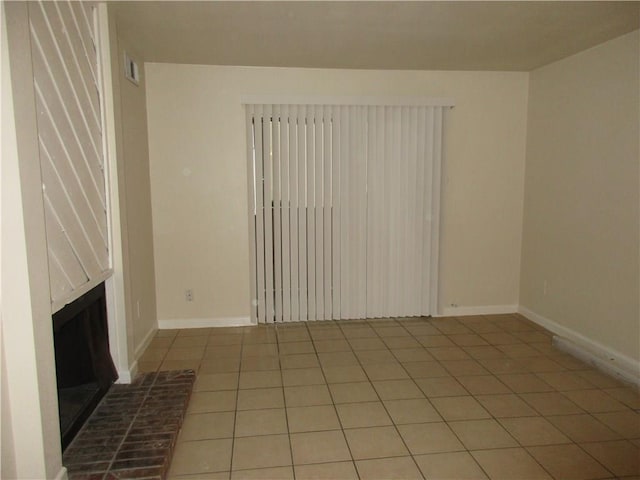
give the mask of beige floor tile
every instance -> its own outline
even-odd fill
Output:
[[[383,350],[387,348],[384,342],[379,338],[373,338],[352,338],[348,340],[349,343],[354,351],[369,350]]]
[[[473,395],[492,394],[501,394],[510,393],[509,389],[493,375],[473,375],[471,376],[460,376],[456,377],[458,381],[467,391]]]
[[[576,413],[584,413],[583,409],[570,400],[562,394],[557,392],[546,392],[544,393],[530,393],[522,394],[521,397],[524,400],[542,415],[560,415]]]
[[[513,394],[505,394],[503,395],[479,395],[475,397],[482,405],[486,409],[496,418],[509,417],[536,416],[538,413],[518,396]]]
[[[167,347],[162,347],[158,348],[148,348],[140,357],[139,362],[162,361],[165,357],[170,348]]]
[[[440,416],[429,400],[425,399],[404,399],[400,400],[385,400],[384,404],[390,415],[394,423],[398,425],[403,424],[435,422],[442,421]]]
[[[575,415],[550,416],[546,418],[562,432],[575,442],[583,442],[602,441],[617,440],[621,438],[620,435],[592,416],[587,414],[579,414]]]
[[[295,465],[295,472],[296,480],[358,480],[358,476],[353,461],[347,462],[332,462],[308,465]]]
[[[322,367],[328,384],[337,383],[347,383],[369,381],[363,369],[359,366],[348,366],[346,367]]]
[[[194,328],[178,329],[177,333],[177,337],[197,336],[206,338],[211,332],[213,329],[206,327],[204,328]]]
[[[351,348],[349,344],[346,339],[336,339],[332,340],[315,340],[313,341],[315,349],[318,353],[325,352],[351,351]]]
[[[319,328],[311,330],[311,336],[314,341],[319,340],[333,340],[346,339],[339,328]]]
[[[599,413],[593,414],[596,418],[627,439],[640,438],[640,413],[637,413],[631,410],[617,412]]]
[[[367,366],[390,363],[399,363],[389,349],[385,349],[383,350],[364,350],[356,351],[355,354],[362,365]]]
[[[414,380],[427,397],[458,396],[468,395],[467,391],[454,377],[448,376],[450,377],[443,377],[421,378]]]
[[[391,337],[406,337],[411,335],[405,328],[394,323],[395,324],[390,324],[386,326],[377,326],[377,325],[373,327],[379,336],[384,338]]]
[[[508,358],[488,358],[486,359],[479,359],[478,362],[490,372],[495,375],[520,373],[529,373],[529,371],[525,364],[516,359]]]
[[[383,341],[388,348],[393,349],[418,349],[423,350],[423,346],[414,338],[410,336],[388,336],[382,338]]]
[[[239,390],[238,392],[237,411],[271,408],[281,408],[285,406],[283,397],[282,388],[278,387],[272,388],[264,388]]]
[[[563,394],[580,407],[589,412],[593,413],[600,412],[624,411],[629,408],[603,391],[594,389],[589,390],[575,390],[563,392]]]
[[[493,480],[504,480],[525,479],[529,480],[538,479],[551,479],[544,469],[522,448],[510,448],[508,449],[481,450],[470,453],[488,475]]]
[[[349,325],[341,328],[345,337],[348,339],[355,338],[374,338],[379,336],[371,327],[364,325]]]
[[[470,420],[454,422],[450,422],[449,425],[468,450],[472,450],[514,447],[519,445],[513,438],[496,420],[490,419],[483,420]]]
[[[157,371],[160,367],[163,361],[159,360],[153,360],[151,361],[138,361],[138,366],[140,373],[145,373]]]
[[[505,354],[493,346],[487,345],[489,346],[479,346],[463,347],[463,350],[470,355],[473,359],[477,360],[496,359],[503,359],[507,358]]]
[[[628,441],[614,441],[612,442],[603,442],[585,443],[579,445],[617,476],[640,475],[640,448]]]
[[[273,387],[278,387],[282,386],[282,379],[280,371],[242,371],[240,375],[239,384],[239,389],[249,389]],[[284,375],[285,371],[281,373]]]
[[[552,392],[555,389],[533,373],[521,373],[519,374],[508,374],[498,375],[499,379],[510,388],[514,393]]]
[[[572,442],[562,432],[555,427],[547,420],[541,417],[520,417],[516,418],[504,418],[499,421],[505,429],[523,446],[535,446],[561,444]]]
[[[285,343],[290,343],[306,341],[310,341],[311,338],[305,325],[304,328],[286,329],[279,330],[277,333],[278,343],[282,344]]]
[[[370,364],[364,365],[364,369],[370,380],[385,380],[406,379],[410,378],[400,363],[396,362],[397,363],[386,363],[377,365],[375,364]]]
[[[168,349],[173,343],[175,336],[171,337],[167,337],[155,336],[150,343],[148,348]]]
[[[335,430],[341,428],[336,411],[333,405],[323,405],[321,406],[291,407],[287,408],[287,414],[289,427],[289,431],[293,433],[304,432],[328,430]]]
[[[197,376],[194,386],[194,391],[208,391],[231,390],[237,389],[239,376],[237,372],[233,372],[231,373],[209,374],[201,374]]]
[[[515,344],[522,343],[522,341],[516,337],[508,333],[504,332],[490,332],[479,335],[487,342],[492,345],[498,346],[503,345],[510,345]]]
[[[200,365],[199,374],[206,374],[223,373],[238,372],[240,369],[240,360],[234,358],[230,359],[224,358],[225,359],[207,360],[203,360]]]
[[[209,472],[224,471],[229,471],[231,459],[232,439],[217,439],[215,440],[205,440],[199,441],[179,442],[176,447],[172,460],[170,471],[170,475],[196,474]]]
[[[555,478],[566,480],[575,480],[598,479],[609,477],[610,473],[591,457],[575,444],[567,445],[540,446],[528,448],[529,453]]]
[[[265,343],[263,344],[244,344],[242,348],[242,357],[267,356],[277,356],[279,353],[277,344],[273,343]]]
[[[361,480],[390,480],[394,479],[401,480],[422,480],[423,477],[412,457],[399,457],[356,461],[357,469]]]
[[[243,470],[270,467],[275,467],[291,465],[291,453],[288,435],[273,435],[269,436],[263,436],[236,438],[234,441],[232,467],[233,470]]]
[[[232,335],[209,335],[207,342],[207,346],[220,345],[240,345],[242,342],[242,334],[234,334]]]
[[[475,360],[472,359],[468,360],[442,360],[441,362],[443,366],[450,374],[455,376],[474,375],[487,375],[490,373]]]
[[[229,480],[230,472],[226,471],[216,472],[201,473],[190,475],[172,475],[169,472],[168,480]]]
[[[202,371],[201,365],[201,361],[197,359],[185,360],[171,360],[166,358],[161,364],[158,370],[162,371],[177,370],[189,369],[193,370],[197,372]]]
[[[233,437],[235,412],[217,412],[215,413],[193,414],[186,415],[180,433],[180,441],[203,440],[208,439],[229,438]]]
[[[291,434],[291,447],[293,454],[293,460],[295,465],[347,461],[351,460],[351,455],[342,431],[337,431],[312,432]]]
[[[622,387],[617,388],[607,389],[603,390],[611,396],[624,404],[631,409],[640,410],[640,391],[636,389],[632,388]]]
[[[385,381],[374,381],[373,386],[382,400],[404,399],[421,398],[425,398],[422,392],[412,380],[387,380]]]
[[[295,407],[333,404],[327,385],[302,385],[304,386],[284,387],[284,394],[287,407]]]
[[[424,323],[417,325],[410,325],[405,328],[413,335],[417,337],[426,336],[443,336],[439,330],[432,325]]]
[[[456,397],[444,397],[432,398],[431,401],[437,410],[444,419],[448,421],[465,420],[489,418],[490,414],[483,407],[473,396],[458,396]]]
[[[535,374],[546,383],[558,391],[564,391],[586,389],[594,388],[592,387],[594,386],[585,379],[574,373],[570,372],[542,372]]]
[[[488,345],[488,342],[478,335],[474,333],[475,334],[459,334],[449,335],[449,337],[456,345],[461,347],[470,346],[484,346]]]
[[[285,467],[276,467],[255,469],[243,470],[234,470],[231,474],[231,480],[263,480],[267,479],[272,480],[295,480],[293,469],[290,465]]]
[[[383,404],[379,402],[368,402],[364,403],[354,403],[335,405],[343,428],[352,428],[378,426],[391,425],[392,421],[385,409]]]
[[[236,407],[236,391],[221,391],[217,392],[195,392],[193,393],[189,402],[187,413],[191,414],[196,413],[205,413],[212,412],[233,411]]]
[[[426,347],[427,351],[438,361],[453,360],[467,360],[472,358],[461,348],[454,346],[444,346],[442,347]]]
[[[354,382],[350,383],[342,383],[330,384],[329,387],[333,400],[336,404],[378,401],[378,396],[371,383],[369,382]]]
[[[524,343],[517,343],[515,344],[501,345],[497,347],[497,348],[509,357],[514,358],[520,358],[537,357],[541,355],[539,351]]]
[[[343,352],[325,352],[318,354],[322,367],[350,366],[359,365],[358,360],[354,353],[349,351]]]
[[[320,365],[317,355],[314,353],[310,354],[303,354],[281,355],[280,360],[281,368],[284,369],[309,368],[319,367]]]
[[[239,358],[241,350],[241,344],[237,344],[235,345],[208,345],[205,350],[204,358],[210,360],[223,357],[232,358]]]
[[[588,381],[596,387],[605,389],[608,388],[617,388],[625,386],[624,384],[614,378],[599,371],[590,369],[588,370],[581,370],[574,372],[578,375]]]
[[[287,370],[282,371],[282,381],[285,386],[296,386],[309,385],[326,384],[325,379],[321,368],[305,368],[301,369]]]
[[[409,454],[400,436],[394,427],[388,426],[386,427],[378,427],[362,428],[345,430],[345,435],[350,449],[354,459],[357,460],[401,456],[405,456]]]
[[[315,352],[313,344],[311,341],[295,341],[297,342],[279,343],[279,351],[281,355],[300,354],[309,353],[313,353]]]
[[[239,411],[236,413],[235,430],[235,437],[249,437],[261,435],[274,435],[287,433],[287,418],[284,409],[264,409],[260,410],[251,410]]]
[[[429,378],[447,376],[451,376],[438,361],[425,361],[423,362],[409,362],[403,363],[403,366],[410,376],[412,378]]]
[[[452,347],[457,346],[449,338],[448,336],[442,335],[438,332],[437,334],[421,335],[415,337],[423,347],[429,348],[434,347]]]
[[[418,348],[408,348],[392,347],[391,352],[395,358],[402,363],[410,362],[425,361],[434,361],[434,358],[423,348],[418,344]],[[390,337],[389,340],[409,340],[407,339],[402,339],[398,337]]]
[[[204,347],[207,343],[207,336],[178,336],[173,342],[171,346],[172,349],[176,348],[180,349],[185,348],[202,347],[197,349],[204,352]]]
[[[241,371],[246,372],[272,371],[280,369],[280,360],[278,356],[274,355],[270,356],[253,356],[243,357],[240,368]]]
[[[412,455],[426,454],[431,453],[459,451],[466,449],[447,424],[442,421],[437,423],[401,425],[397,427]]]
[[[478,480],[487,478],[482,470],[470,454],[465,452],[449,452],[447,453],[440,453],[415,456],[415,460],[426,479],[451,480]]]

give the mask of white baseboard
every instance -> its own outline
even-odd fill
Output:
[[[116,383],[121,384],[130,384],[137,375],[138,373],[138,363],[136,359],[130,366],[128,370],[118,370],[118,378]]]
[[[159,329],[180,329],[197,328],[220,327],[250,326],[255,324],[251,322],[250,317],[219,317],[217,318],[198,318],[176,319],[158,319],[158,325]]]
[[[553,343],[557,348],[570,354],[609,374],[627,382],[640,386],[640,361],[635,360],[579,333],[539,314],[521,305],[517,311],[525,317],[555,334]]]
[[[62,466],[61,468],[54,478],[54,480],[68,480],[68,473],[66,467]]]
[[[449,316],[460,316],[483,315],[506,314],[518,312],[518,305],[489,305],[487,306],[467,306],[447,307],[443,307],[441,313],[434,315],[434,317]]]
[[[139,359],[141,355],[145,352],[147,348],[153,339],[158,329],[152,328],[145,336],[143,339],[135,349],[134,356],[135,360]]]

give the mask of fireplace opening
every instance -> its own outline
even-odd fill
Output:
[[[117,378],[117,373],[112,360],[109,348],[105,290],[103,282],[53,315],[53,321],[56,371],[62,450],[66,448],[113,383]]]

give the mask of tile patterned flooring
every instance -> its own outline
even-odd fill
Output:
[[[469,317],[388,319],[362,321],[312,322],[230,328],[159,331],[139,363],[143,371],[186,369],[197,370],[196,384],[169,472],[169,479],[393,479],[583,479],[640,478],[640,396],[638,391],[551,347],[551,334],[518,315],[489,315]]]

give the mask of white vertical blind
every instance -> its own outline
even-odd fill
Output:
[[[37,122],[43,183],[52,307],[56,310],[78,297],[89,286],[102,280],[109,270],[108,236],[100,97],[100,88],[96,40],[95,6],[88,2],[42,2],[29,2],[29,21],[37,115]]]
[[[327,105],[304,105],[250,104],[246,106],[250,201],[250,216],[253,317],[262,322],[430,315],[436,306],[440,167],[442,147],[443,106]]]

